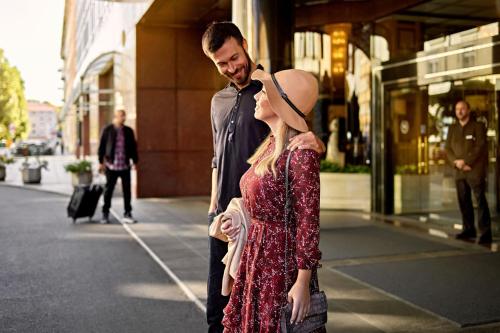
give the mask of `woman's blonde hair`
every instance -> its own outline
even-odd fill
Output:
[[[272,172],[275,178],[277,177],[276,162],[288,145],[289,139],[295,136],[300,132],[290,127],[282,121],[275,138],[274,151],[268,155],[261,159],[261,158],[266,152],[271,140],[271,133],[263,142],[256,151],[253,156],[248,159],[248,163],[255,166],[255,174],[261,177],[270,172]]]

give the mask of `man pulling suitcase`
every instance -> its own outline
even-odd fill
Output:
[[[117,110],[114,114],[113,123],[104,128],[101,135],[98,152],[99,164],[99,171],[106,174],[106,184],[104,192],[104,202],[101,223],[109,223],[109,214],[113,192],[118,178],[121,178],[124,202],[124,214],[122,222],[127,223],[134,223],[138,222],[132,217],[131,196],[131,168],[134,168],[138,161],[137,146],[133,130],[129,127],[125,125],[126,115],[125,110]],[[134,165],[129,164],[131,159]]]

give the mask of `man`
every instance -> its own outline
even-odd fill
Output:
[[[103,214],[101,223],[109,223],[109,211],[111,207],[111,201],[114,189],[118,178],[121,178],[124,201],[124,216],[122,221],[125,223],[137,223],[132,215],[131,198],[131,169],[130,160],[132,160],[134,169],[138,161],[137,146],[133,130],[129,127],[125,125],[126,113],[124,110],[117,110],[114,114],[113,123],[104,128],[102,132],[98,150],[99,166],[100,172],[104,172],[106,176],[106,184],[104,194],[104,203],[102,211]]]
[[[212,182],[211,201],[208,213],[209,224],[213,221],[215,216],[225,211],[231,199],[235,197],[241,197],[239,182],[241,177],[249,167],[248,160],[269,133],[269,128],[262,122],[254,118],[255,100],[253,96],[263,88],[260,82],[251,80],[251,74],[259,67],[250,58],[247,52],[247,43],[238,28],[231,22],[215,22],[210,25],[205,32],[202,39],[202,45],[204,52],[214,63],[220,74],[227,78],[229,83],[226,87],[214,95],[211,104],[211,116],[214,150],[214,157],[212,161]],[[208,332],[222,332],[223,309],[227,304],[229,298],[221,295],[222,282],[224,266],[221,261],[227,252],[227,243],[211,237],[209,238],[210,250],[207,308]],[[321,141],[309,132],[293,138],[288,148],[313,149],[322,153],[325,149]],[[239,231],[228,228],[227,232],[228,236],[235,235]]]
[[[471,189],[474,194],[478,205],[478,224],[481,234],[479,240],[479,244],[488,244],[492,242],[491,223],[488,205],[485,194],[486,186],[486,173],[488,161],[488,156],[486,132],[485,126],[481,123],[471,119],[470,110],[470,105],[465,100],[459,100],[455,106],[455,112],[458,122],[450,127],[446,143],[446,149],[448,160],[454,165],[457,192],[459,204],[462,216],[463,226],[463,231],[456,236],[457,239],[476,239],[476,231],[474,223],[474,212],[471,195]]]

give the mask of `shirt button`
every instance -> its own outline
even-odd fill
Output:
[[[238,96],[241,96],[241,93],[238,93]]]

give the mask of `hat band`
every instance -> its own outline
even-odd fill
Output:
[[[288,97],[279,84],[274,74],[271,74],[271,77],[278,91],[282,98],[297,114],[303,118],[305,118],[306,117],[304,113],[299,110],[292,102]]]

